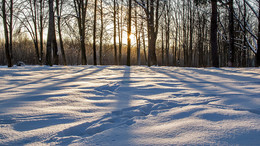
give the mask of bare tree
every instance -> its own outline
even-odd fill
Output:
[[[218,52],[217,35],[217,29],[218,31],[217,24],[217,19],[218,15],[217,6],[217,0],[211,0],[212,11],[211,22],[211,41],[212,57],[212,65],[215,67],[219,67],[219,59]]]
[[[117,9],[117,5],[116,0],[113,0],[114,9],[113,13],[113,17],[114,31],[114,62],[117,66],[118,64],[117,51],[117,47],[116,38],[117,34],[116,33],[117,29],[116,24],[117,26],[116,19]]]
[[[159,18],[160,17],[159,14],[160,0],[146,0],[146,2],[143,0],[135,0],[136,3],[145,11],[146,15],[147,24],[148,34],[148,50],[149,48],[148,55],[148,66],[155,65],[157,65],[156,48],[156,44],[158,32]]]
[[[258,13],[258,35],[257,46],[256,61],[256,66],[260,66],[260,0],[258,2],[259,5],[258,6],[259,15]]]
[[[63,5],[64,1],[56,0],[56,5],[57,21],[58,31],[60,44],[60,48],[61,52],[64,65],[67,65],[66,57],[64,49],[63,40],[61,26],[61,18],[63,7]]]
[[[102,62],[103,56],[102,57],[103,53],[102,55],[103,47],[103,34],[104,28],[103,13],[103,2],[102,1],[104,0],[100,0],[100,14],[101,20],[99,21],[101,21],[100,36],[100,44],[99,48],[100,46],[99,51],[99,59],[100,65],[103,65],[103,60]]]
[[[119,58],[118,62],[121,66],[122,62],[122,47],[123,31],[123,0],[121,0],[121,7],[119,4],[118,11],[118,16],[117,14],[118,18],[117,16],[118,26],[118,36],[119,46],[118,50],[119,50],[118,58]],[[119,16],[119,12],[120,10],[120,14]]]
[[[137,13],[137,7],[135,7],[135,20],[134,18],[135,26],[135,34],[136,38],[135,36],[136,40],[136,47],[137,51],[136,49],[137,55],[137,63],[139,66],[141,62],[140,55],[140,31],[137,29],[139,29],[138,26],[138,13],[137,15],[138,11]]]
[[[55,25],[54,12],[53,8],[54,4],[54,0],[49,0],[49,20],[48,35],[47,39],[46,60],[46,65],[52,66],[54,64],[58,64],[57,45],[55,31]]]
[[[128,17],[127,32],[127,66],[130,66],[131,64],[131,59],[130,61],[131,53],[131,37],[130,39],[131,33],[131,28],[132,14],[131,16],[132,8],[132,0],[129,0],[128,7]]]
[[[2,12],[3,22],[4,28],[5,44],[5,52],[8,65],[8,67],[12,67],[13,66],[12,61],[12,50],[11,52],[12,44],[11,46],[12,42],[12,34],[10,30],[9,35],[10,34],[8,37],[8,25],[7,21],[6,6],[6,1],[4,0],[2,0]],[[9,29],[12,26],[11,24],[12,20],[12,16],[11,15],[12,15],[13,1],[11,0],[10,7],[10,12],[11,10],[10,16],[11,21],[10,19]],[[13,29],[12,28],[10,29],[9,30]]]
[[[229,47],[230,55],[229,60],[230,58],[229,62],[229,66],[235,66],[235,53],[234,38],[234,18],[233,14],[234,16],[234,11],[233,0],[229,0]]]
[[[76,13],[77,16],[76,16],[78,24],[78,29],[80,38],[81,54],[81,61],[82,65],[86,65],[87,64],[86,49],[85,43],[86,27],[86,15],[88,3],[88,0],[74,0],[74,6]]]
[[[97,61],[96,48],[96,29],[97,15],[97,0],[95,0],[94,13],[94,17],[93,32],[93,59],[94,65],[97,65]]]

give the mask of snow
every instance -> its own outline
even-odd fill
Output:
[[[42,66],[28,66],[8,68],[1,66],[0,72],[0,145],[260,145],[260,68],[192,68],[170,67],[157,67],[95,66],[56,66],[52,67]]]

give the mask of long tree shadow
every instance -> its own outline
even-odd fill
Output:
[[[240,76],[233,74],[228,74],[221,72],[212,72],[208,69],[204,69],[190,68],[184,68],[187,70],[193,71],[199,73],[199,74],[203,74],[215,76],[228,79],[232,79],[236,81],[243,82],[248,82],[259,83],[260,85],[260,79],[256,78]],[[218,70],[228,72],[234,73],[235,72],[233,71],[228,70],[226,69],[220,68],[216,70]],[[237,71],[235,73],[240,73],[241,75],[241,72],[237,72]],[[260,75],[260,74],[254,74],[256,75]]]
[[[195,89],[195,90],[199,90],[203,93],[210,93],[215,92],[213,93],[218,94],[221,92],[216,89],[209,90],[202,87],[205,87],[205,85],[203,85],[204,84],[208,84],[215,88],[218,87],[222,88],[227,89],[230,91],[235,91],[235,92],[240,94],[241,95],[245,94],[249,95],[253,94],[252,93],[245,90],[235,88],[231,86],[225,84],[225,81],[224,83],[218,82],[213,82],[209,81],[196,77],[189,75],[188,73],[182,72],[181,73],[176,71],[170,73],[163,69],[157,70],[159,69],[151,68],[151,70],[156,71],[156,72],[164,74],[170,77],[178,80],[187,84],[187,86],[188,86]],[[245,77],[243,80],[239,80],[239,81],[243,81],[247,79]],[[233,76],[229,75],[228,75],[229,79]],[[190,81],[187,79],[191,79],[195,81]],[[220,73],[219,75],[218,73],[217,76],[221,77]],[[183,76],[183,78],[178,78],[181,76]],[[203,74],[207,74],[203,71],[200,71],[205,73]],[[214,74],[210,74],[213,76],[214,76]],[[176,76],[174,75],[172,74],[176,74]],[[202,83],[202,86],[201,84],[199,83]],[[187,70],[189,70],[188,68]]]
[[[247,111],[255,114],[259,114],[259,106],[257,102],[251,102],[253,101],[257,98],[259,98],[259,93],[252,93],[248,91],[240,89],[238,89],[229,85],[224,82],[223,83],[206,81],[200,78],[189,75],[188,73],[182,72],[181,73],[176,71],[174,72],[170,72],[166,70],[161,69],[159,70],[155,68],[151,68],[151,70],[168,76],[177,80],[177,82],[180,82],[185,84],[184,86],[191,88],[192,90],[199,91],[203,96],[214,97],[219,97],[223,100],[223,104],[230,105],[241,105],[233,110],[243,111]],[[222,107],[224,105],[218,105],[214,104],[214,105]],[[196,81],[189,81],[189,79],[192,79]],[[221,90],[225,89],[226,93]],[[208,88],[209,86],[214,88]],[[255,98],[253,99],[248,100],[250,99],[249,98]],[[221,88],[220,90],[218,89]],[[188,90],[190,89],[185,89]],[[180,95],[175,95],[178,96]]]
[[[14,82],[15,83],[11,82],[16,80],[14,80],[10,77],[11,78],[9,82],[9,84],[12,84],[16,86],[0,89],[0,93],[3,93],[11,89],[15,89],[19,87],[19,88],[28,86],[29,85],[37,84],[51,79],[54,77],[57,78],[57,77],[66,75],[67,73],[60,72],[60,75],[55,74],[36,80],[30,82],[26,82],[27,80],[22,79],[18,81],[22,81],[22,83]],[[31,74],[23,74],[21,75],[21,74],[6,72],[7,73],[1,75],[5,76],[6,75],[12,76],[28,76]],[[78,73],[83,72],[89,68],[84,68],[80,70],[75,71],[77,72],[73,72],[70,74],[74,74]],[[53,68],[49,67],[46,69],[47,68],[41,69],[40,70],[40,71],[45,71],[53,70]],[[40,69],[33,69],[32,71],[39,71],[39,70]],[[23,70],[26,71],[30,71],[32,70]],[[22,72],[21,70],[20,72]]]
[[[47,84],[43,86],[37,87],[35,87],[33,91],[25,92],[15,97],[3,100],[0,101],[0,105],[1,109],[4,109],[0,112],[8,111],[11,108],[15,108],[21,106],[19,105],[24,104],[24,101],[40,101],[45,100],[51,97],[56,97],[65,96],[69,95],[65,93],[59,94],[47,94],[50,92],[55,91],[59,91],[64,90],[62,87],[63,84],[71,84],[77,80],[83,77],[86,77],[99,72],[106,68],[96,68],[96,69],[90,72],[83,72],[87,69],[80,70],[82,71],[77,71],[77,73],[81,73],[81,74],[73,76],[70,76],[65,79],[61,79],[63,80],[56,79],[55,81],[51,81],[50,80],[51,84]],[[31,82],[32,83],[38,83],[36,82],[39,80]],[[54,74],[52,77],[56,77]],[[49,77],[47,77],[43,79],[47,79]],[[11,103],[11,107],[10,105]]]

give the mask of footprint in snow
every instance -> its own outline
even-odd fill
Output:
[[[110,94],[114,92],[118,89],[120,85],[117,83],[112,83],[108,84],[105,85],[101,86],[100,86],[94,89],[97,90],[95,91],[101,92],[105,94]]]

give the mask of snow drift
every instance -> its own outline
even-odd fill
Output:
[[[190,68],[168,67],[150,67],[102,66],[71,66],[65,67],[57,66],[53,67],[26,66],[10,68],[0,67],[0,145],[185,145],[189,144],[196,145],[260,145],[260,68]]]

